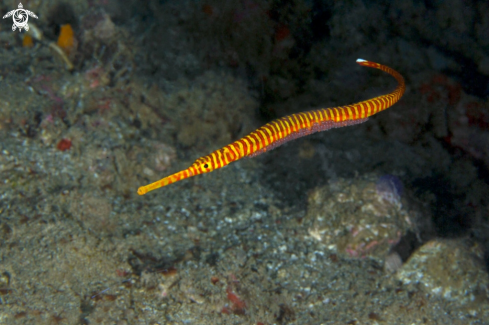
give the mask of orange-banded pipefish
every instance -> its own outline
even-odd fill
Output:
[[[340,127],[358,124],[366,122],[369,117],[382,111],[396,103],[402,96],[405,90],[405,83],[403,77],[396,71],[389,67],[362,59],[355,61],[360,65],[375,68],[388,73],[396,79],[398,84],[393,92],[360,102],[355,104],[337,107],[320,109],[294,114],[280,118],[268,123],[244,137],[226,146],[198,159],[188,168],[138,189],[138,194],[143,195],[151,191],[187,178],[212,171],[244,157],[254,157],[260,154],[273,149],[291,140],[314,133]]]

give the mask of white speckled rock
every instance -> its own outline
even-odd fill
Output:
[[[402,185],[396,177],[387,175],[380,177],[370,175],[350,180],[340,179],[325,186],[314,190],[309,194],[308,213],[307,218],[313,221],[313,225],[309,232],[312,237],[322,242],[331,249],[354,258],[361,258],[370,257],[379,259],[383,261],[392,246],[398,243],[401,238],[412,226],[411,218],[401,202]]]
[[[486,300],[488,295],[487,289],[489,286],[489,276],[485,271],[482,264],[478,260],[476,254],[472,252],[461,240],[439,240],[441,239],[428,242],[417,250],[397,273],[398,278],[405,284],[416,283],[420,283],[427,292],[461,304],[475,303]]]

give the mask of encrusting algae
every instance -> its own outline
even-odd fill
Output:
[[[25,34],[23,38],[23,42],[22,43],[23,47],[33,47],[34,43],[33,45],[33,40],[31,36],[29,34]]]
[[[57,44],[60,48],[64,50],[67,54],[70,54],[74,47],[75,43],[73,30],[70,24],[66,24],[61,26],[60,33],[58,37]]]

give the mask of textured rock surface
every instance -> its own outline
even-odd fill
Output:
[[[369,256],[383,260],[387,255],[390,248],[399,242],[401,238],[412,226],[409,213],[402,205],[401,201],[399,184],[393,185],[396,181],[391,181],[396,177],[390,176],[365,176],[359,179],[351,180],[339,179],[322,188],[318,188],[311,192],[308,199],[307,218],[313,222],[313,226],[309,231],[312,236],[325,244],[328,248],[351,257],[363,258]]]
[[[419,284],[426,292],[463,305],[470,304],[470,309],[478,310],[485,307],[489,298],[489,277],[484,267],[481,256],[477,256],[477,252],[471,251],[462,240],[440,240],[432,240],[420,247],[409,259],[398,272],[397,277],[405,284]]]

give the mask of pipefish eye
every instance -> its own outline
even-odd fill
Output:
[[[204,164],[203,168],[204,166],[204,168],[208,168],[208,164],[206,164],[208,163]]]

